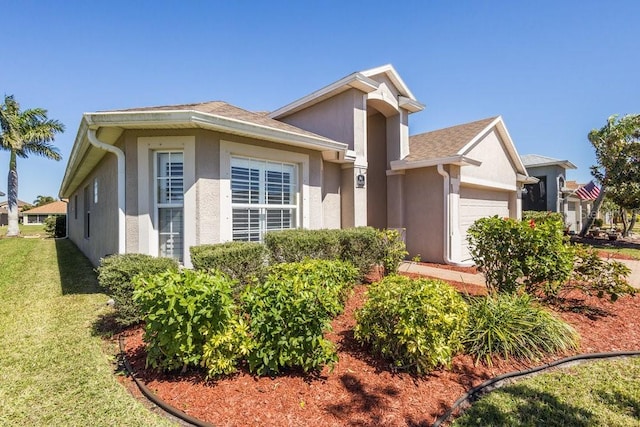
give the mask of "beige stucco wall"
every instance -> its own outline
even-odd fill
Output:
[[[93,171],[70,197],[68,232],[69,237],[91,262],[96,267],[99,263],[101,258],[107,255],[117,253],[118,249],[118,229],[116,157],[112,154],[107,154]],[[89,238],[85,238],[85,187],[89,188],[87,192],[90,211],[90,233]],[[94,204],[94,182],[96,178],[98,183],[98,202]],[[77,208],[75,201],[77,195]]]
[[[469,181],[474,182],[490,184],[501,184],[507,186],[511,186],[515,191],[516,181],[516,172],[515,167],[507,153],[504,144],[494,129],[484,137],[469,151],[468,156],[483,163],[479,166],[466,166],[462,168],[461,177],[463,182]]]
[[[404,178],[404,185],[406,241],[409,257],[413,257],[419,254],[422,260],[443,263],[444,239],[444,220],[443,177],[438,174],[435,167],[406,170]]]
[[[341,228],[341,198],[340,194],[341,182],[341,168],[339,164],[324,162],[323,167],[322,203],[323,219],[322,228],[336,229]]]
[[[387,179],[386,175],[387,165],[387,119],[381,113],[376,113],[368,116],[367,125],[367,151],[368,167],[366,180],[367,196],[367,217],[368,225],[378,228],[387,228]]]

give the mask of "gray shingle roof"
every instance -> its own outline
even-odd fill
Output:
[[[563,167],[567,169],[575,169],[577,168],[574,164],[567,160],[558,159],[540,155],[536,154],[528,154],[520,156],[525,167],[531,167],[551,165],[558,165]]]
[[[409,148],[410,154],[403,160],[414,161],[442,158],[454,156],[468,143],[498,117],[492,117],[468,123],[411,136],[409,139]]]

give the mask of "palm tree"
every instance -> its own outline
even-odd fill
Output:
[[[20,106],[13,96],[4,96],[4,103],[0,105],[0,149],[9,150],[10,156],[7,191],[8,195],[8,225],[7,236],[19,236],[18,219],[18,187],[17,158],[27,158],[31,153],[58,161],[62,158],[58,149],[50,143],[54,138],[55,134],[64,131],[64,125],[56,120],[48,119],[46,109],[37,108],[20,111]]]

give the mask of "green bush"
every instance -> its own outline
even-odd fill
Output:
[[[246,285],[254,277],[262,277],[265,271],[267,262],[266,257],[266,249],[261,243],[247,242],[226,242],[228,243],[194,246],[190,247],[191,259],[194,269],[205,271],[211,271],[216,270],[221,271],[240,283],[240,285]]]
[[[462,347],[462,340],[467,326],[467,305],[454,288],[442,281],[422,279],[412,280],[404,276],[392,275],[371,286],[368,292],[368,298],[364,306],[356,312],[355,338],[363,344],[370,345],[374,353],[391,360],[396,368],[412,370],[420,374],[424,374],[441,365],[449,365],[453,357]]]
[[[300,263],[286,264],[274,266],[264,282],[251,285],[245,290],[243,302],[250,319],[250,329],[253,339],[253,346],[248,358],[249,367],[251,371],[261,375],[277,373],[286,368],[301,368],[304,372],[321,370],[324,365],[333,366],[337,360],[337,354],[333,344],[323,337],[324,332],[329,331],[331,318],[343,310],[344,293],[348,283],[346,279],[351,279],[357,274],[356,270],[344,263],[318,260],[308,260]]]
[[[629,294],[634,294],[638,291],[629,285],[626,279],[630,273],[629,268],[623,264],[617,261],[608,261],[599,257],[598,251],[590,247],[582,245],[576,245],[574,248],[574,267],[569,283],[561,290],[579,289],[590,295],[595,295],[601,298],[607,294],[612,301],[616,301],[620,295]]]
[[[142,320],[142,313],[139,306],[133,299],[134,286],[132,282],[136,275],[148,276],[167,271],[175,271],[179,268],[177,261],[171,258],[158,258],[141,254],[119,254],[109,256],[102,259],[100,265],[97,269],[99,283],[114,300],[115,320],[117,324],[124,327],[138,323]]]
[[[57,238],[66,236],[66,215],[55,215],[53,216],[48,216],[44,221],[44,230],[46,234],[50,237]]]
[[[340,259],[341,253],[340,230],[330,230],[326,229],[320,230],[290,229],[292,230],[274,231],[265,234],[264,239],[264,243],[269,251],[270,259],[274,263],[297,262],[301,261],[306,258],[331,260]]]
[[[555,317],[547,311],[533,304],[529,295],[523,295],[499,294],[494,296],[484,297],[478,297],[472,300],[469,311],[469,324],[464,341],[466,352],[475,357],[476,363],[481,360],[491,366],[493,356],[499,355],[506,359],[511,357],[533,361],[540,359],[546,355],[578,348],[579,338],[577,333],[571,326]]]
[[[564,214],[559,212],[543,211],[522,211],[522,217],[523,221],[528,222],[532,220],[538,225],[543,223],[547,221],[558,222],[564,224],[565,218]]]
[[[593,226],[598,228],[602,228],[604,224],[604,220],[601,218],[595,218],[593,224]]]
[[[573,263],[571,251],[563,239],[563,226],[560,221],[549,218],[539,224],[532,220],[522,221],[494,216],[477,220],[467,231],[473,260],[485,275],[489,293],[500,292],[514,293],[522,284],[530,294],[539,291],[552,292],[569,278]]]
[[[406,246],[401,234],[396,230],[388,229],[378,231],[378,240],[380,247],[380,258],[378,263],[383,266],[385,275],[394,274],[396,273],[401,263],[409,253],[406,250]]]
[[[211,375],[233,371],[235,361],[241,356],[242,351],[234,351],[243,338],[236,340],[238,328],[233,319],[237,316],[232,296],[232,281],[220,273],[209,274],[197,271],[184,270],[180,272],[166,272],[147,277],[139,276],[134,279],[135,287],[134,298],[144,312],[145,328],[144,340],[147,344],[147,365],[165,370],[186,369],[190,366],[198,366],[202,363],[206,343],[210,341],[208,357],[204,361]],[[224,351],[225,344],[230,347],[232,351]],[[215,363],[216,359],[225,358],[230,359]],[[231,329],[231,340],[225,339]]]
[[[339,259],[352,263],[359,270],[359,278],[362,281],[375,265],[379,264],[381,257],[381,247],[379,241],[378,231],[371,227],[358,227],[334,231],[339,235],[340,250]]]

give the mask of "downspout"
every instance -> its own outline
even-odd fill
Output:
[[[89,128],[87,132],[87,138],[92,145],[98,148],[114,154],[117,159],[117,182],[118,204],[118,253],[123,255],[126,251],[125,205],[125,156],[123,151],[117,147],[98,140],[96,133],[96,129]]]
[[[469,264],[459,262],[451,259],[451,237],[452,233],[451,226],[452,222],[451,213],[452,212],[451,205],[451,198],[450,183],[451,179],[449,173],[444,169],[443,164],[437,164],[437,171],[443,178],[443,182],[444,216],[445,220],[444,235],[444,246],[443,257],[446,264],[457,266],[469,266]]]

